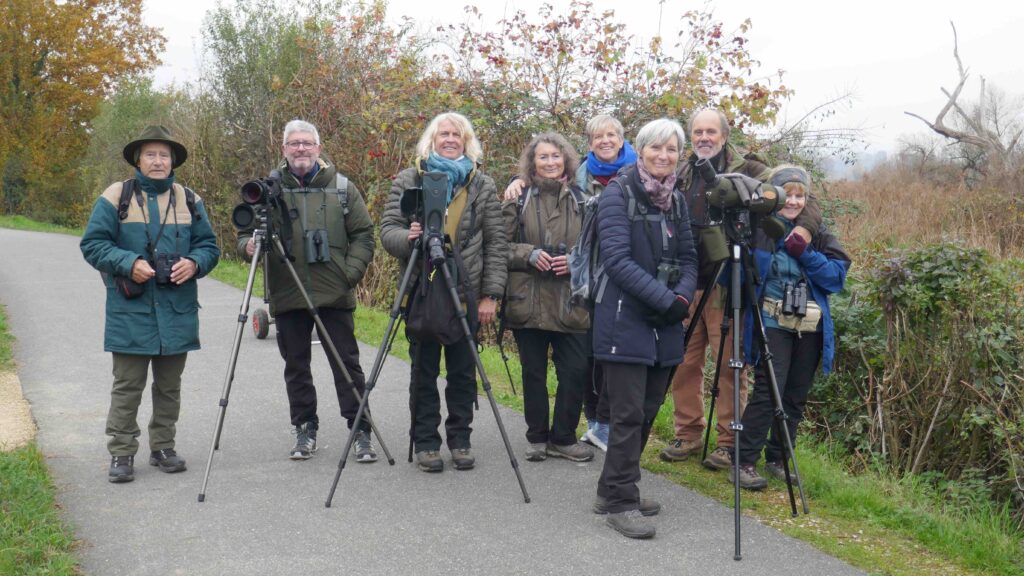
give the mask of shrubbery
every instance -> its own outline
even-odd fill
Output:
[[[883,464],[900,472],[935,472],[950,480],[962,480],[954,491],[962,498],[964,491],[1013,503],[1020,516],[1024,509],[1024,261],[1015,260],[996,261],[986,251],[944,241],[915,249],[891,250],[879,256],[878,265],[851,277],[846,293],[836,297],[833,305],[839,342],[834,373],[818,386],[811,420],[833,440],[845,446],[865,465]]]

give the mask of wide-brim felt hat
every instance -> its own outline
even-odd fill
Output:
[[[137,150],[144,144],[148,142],[161,142],[170,146],[173,152],[173,159],[172,168],[177,168],[185,162],[188,156],[188,152],[184,145],[174,140],[171,136],[169,131],[164,126],[156,125],[151,125],[146,127],[136,139],[126,145],[123,150],[123,157],[131,166],[136,166],[136,160],[135,155]]]

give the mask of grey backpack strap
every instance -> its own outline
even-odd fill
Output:
[[[343,215],[349,215],[348,194],[348,178],[340,173],[337,175],[336,190],[340,204],[343,210]]]

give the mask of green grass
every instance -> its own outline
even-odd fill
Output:
[[[79,573],[73,553],[74,539],[60,519],[55,502],[55,489],[48,474],[43,456],[34,443],[10,452],[0,452],[0,574],[35,575],[67,575]],[[9,333],[4,310],[0,306],[0,370],[9,371],[14,369],[11,347],[14,338]]]
[[[84,228],[72,228],[51,224],[39,222],[20,215],[0,215],[0,227],[21,230],[57,233],[80,236],[84,233]]]

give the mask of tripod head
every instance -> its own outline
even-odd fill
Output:
[[[772,215],[786,205],[786,195],[783,188],[760,182],[747,176],[739,174],[718,175],[709,160],[701,158],[695,163],[695,170],[706,184],[706,197],[709,204],[721,210],[723,227],[730,243],[747,243],[751,238],[753,229],[759,226],[770,238],[779,239],[785,234],[785,228]]]

